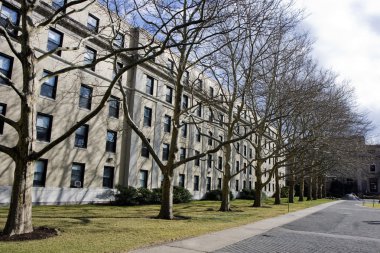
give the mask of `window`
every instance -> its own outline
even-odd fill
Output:
[[[143,126],[151,127],[152,115],[152,109],[148,107],[144,107],[144,117]]]
[[[213,122],[214,114],[213,116],[213,112],[210,107],[209,112],[209,122]]]
[[[201,129],[199,129],[196,131],[196,135],[195,138],[196,136],[196,141],[199,142],[201,142]]]
[[[271,191],[271,184],[269,182],[268,187],[268,191]]]
[[[168,60],[168,69],[171,74],[175,73],[174,72],[174,61],[173,61],[169,59]]]
[[[106,188],[113,188],[114,176],[114,167],[109,166],[105,166],[104,168],[103,177],[103,187]]]
[[[197,88],[198,90],[202,90],[203,85],[203,81],[199,79],[197,81]]]
[[[120,104],[119,98],[118,98],[114,96],[110,96],[109,100],[108,101],[109,105],[109,109],[108,116],[111,117],[115,118],[119,118],[119,114]]]
[[[202,117],[202,107],[201,103],[199,103],[197,109],[196,113],[198,117]]]
[[[147,76],[146,85],[146,93],[150,95],[153,95],[154,85],[154,78],[149,76]]]
[[[86,50],[84,54],[84,63],[85,65],[92,64],[96,61],[96,54],[97,54],[96,50],[93,49],[87,46],[86,45],[85,50]],[[95,65],[90,67],[91,70],[95,71]]]
[[[67,2],[66,0],[53,0],[52,3],[52,5],[53,9],[57,10],[65,5]]]
[[[33,183],[33,187],[45,187],[46,175],[47,168],[47,164],[48,160],[42,159],[40,159],[36,161],[35,166]]]
[[[219,139],[222,144],[223,141],[223,136],[221,135],[219,135]]]
[[[213,135],[211,131],[209,132],[208,145],[211,146],[212,146],[212,141],[213,141],[212,137]]]
[[[218,178],[218,182],[217,187],[219,190],[222,188],[222,178]]]
[[[376,166],[377,165],[373,164],[371,165],[370,166],[370,172],[375,172],[376,168]]]
[[[166,94],[165,101],[171,104],[172,102],[173,92],[173,88],[172,88],[168,86],[166,86]]]
[[[199,176],[195,175],[197,176],[194,176],[194,191],[199,191]]]
[[[88,86],[82,84],[80,88],[79,106],[81,108],[83,108],[91,110],[92,94],[92,88]]]
[[[211,177],[207,177],[206,186],[206,191],[211,191]]]
[[[238,143],[236,143],[236,150],[238,154],[240,151],[240,144]]]
[[[186,148],[181,147],[180,150],[180,160],[184,160],[186,157]]]
[[[0,14],[0,25],[4,27],[8,32],[8,34],[12,36],[16,36],[17,34],[17,29],[15,29],[19,24],[20,16],[18,10],[6,4],[2,0],[2,4]]]
[[[116,48],[120,48],[124,46],[124,35],[118,32],[117,33],[113,41],[113,46],[118,47]]]
[[[243,155],[246,156],[247,154],[247,147],[245,144],[243,147]]]
[[[163,146],[162,160],[165,161],[167,161],[169,157],[169,146],[171,145],[164,143]]]
[[[249,165],[249,175],[252,175],[252,165]]]
[[[166,133],[170,133],[171,131],[171,117],[167,115],[165,115],[164,118],[164,132]]]
[[[200,166],[200,158],[196,158],[194,161],[194,165],[196,166]],[[199,151],[195,150],[194,153],[195,151],[195,156],[199,155],[201,153]]]
[[[218,158],[218,169],[221,171],[223,168],[223,159],[220,155]]]
[[[144,157],[149,158],[149,154],[148,145],[146,143],[142,142],[141,156]],[[150,142],[150,139],[147,140]]]
[[[11,79],[12,74],[13,62],[13,58],[4,54],[1,54],[0,52],[0,72],[9,79]],[[0,84],[9,84],[9,81],[6,79],[2,77],[0,77]]]
[[[369,184],[370,192],[377,192],[378,186],[378,182],[377,178],[369,178]]]
[[[214,96],[214,91],[213,87],[209,87],[209,95],[212,99]]]
[[[146,170],[140,170],[139,175],[139,180],[141,189],[142,188],[147,188],[148,175],[148,171]]]
[[[243,180],[243,189],[246,189],[246,180]]]
[[[186,138],[187,136],[187,123],[183,123],[182,127],[181,128],[181,134],[183,138]]]
[[[1,103],[0,104],[0,114],[4,116],[5,116],[6,112],[6,106],[8,105]],[[0,120],[0,135],[4,134],[3,133],[4,127],[4,121],[2,120]]]
[[[182,98],[182,109],[187,109],[188,107],[188,101],[189,99],[187,95],[183,95]]]
[[[207,166],[208,168],[212,168],[212,155],[210,154],[208,154],[207,159]]]
[[[62,46],[63,37],[63,33],[60,32],[55,29],[51,28],[50,28],[48,33],[48,37],[47,50],[50,51],[48,52],[53,51]],[[59,50],[54,53],[60,56],[61,55],[61,51]]]
[[[178,186],[184,188],[185,186],[185,175],[183,174],[179,174],[179,182]]]
[[[236,180],[235,183],[235,190],[238,191],[239,191],[239,180]]]
[[[219,114],[219,125],[222,126],[223,126],[224,120],[224,115],[223,114]]]
[[[93,15],[91,14],[89,14],[87,21],[87,28],[91,31],[96,33],[98,32],[99,24],[99,19]]]
[[[251,147],[249,150],[249,157],[252,158],[253,158],[253,151]]]
[[[71,180],[70,187],[73,188],[83,188],[84,175],[85,165],[81,163],[73,163],[72,166],[71,176]]]
[[[189,71],[185,71],[184,74],[183,78],[185,78],[183,80],[185,85],[189,85]]]
[[[240,162],[238,161],[236,161],[236,167],[235,165],[236,172],[238,172],[240,168]]]
[[[83,148],[87,148],[88,132],[89,126],[87,125],[83,125],[76,130],[75,135],[75,142],[74,146],[76,147]]]
[[[252,190],[252,181],[249,181],[249,190]]]
[[[115,153],[116,151],[117,137],[117,133],[115,131],[107,130],[106,148],[106,152],[108,152]]]
[[[37,133],[37,140],[41,141],[50,142],[51,134],[52,122],[53,118],[52,116],[40,113],[37,113],[36,131]]]
[[[243,163],[243,166],[244,174],[248,173],[247,172],[247,164],[245,163]]]
[[[124,66],[123,65],[122,63],[118,62],[117,62],[112,75],[112,79],[114,79],[116,76]],[[119,76],[118,81],[122,81],[122,76],[123,75]]]
[[[44,82],[41,86],[40,95],[46,97],[50,98],[55,99],[56,95],[56,90],[58,78],[57,76],[52,76],[54,77],[50,77],[44,81]],[[43,77],[44,77],[51,73],[45,70],[43,72]]]

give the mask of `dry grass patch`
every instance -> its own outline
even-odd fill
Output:
[[[34,226],[44,226],[57,228],[62,232],[60,236],[38,241],[0,242],[0,252],[23,252],[27,253],[60,252],[119,252],[149,245],[203,234],[249,223],[287,213],[288,208],[287,204],[273,205],[273,199],[265,202],[264,208],[251,208],[252,201],[244,200],[233,200],[232,205],[233,212],[224,213],[217,211],[220,203],[216,201],[195,201],[185,204],[177,204],[174,208],[175,215],[192,217],[189,219],[170,221],[151,218],[158,214],[159,206],[155,205],[128,207],[107,206],[99,205],[35,206],[33,210],[33,220]],[[331,200],[312,201],[295,203],[290,205],[290,210],[294,211],[328,202]],[[6,220],[7,208],[3,207],[0,210],[0,226],[3,227]]]

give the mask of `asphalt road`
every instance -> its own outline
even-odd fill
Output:
[[[226,252],[238,253],[245,252],[264,252],[277,253],[298,252],[307,253],[315,252],[322,253],[331,252],[354,253],[361,252],[376,253],[380,253],[380,209],[374,209],[361,206],[361,202],[357,201],[344,201],[290,223],[273,229],[265,233],[255,236],[249,238],[215,251],[219,253]]]

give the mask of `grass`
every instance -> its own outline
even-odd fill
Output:
[[[39,206],[35,206],[33,210],[33,226],[45,226],[59,228],[63,233],[59,236],[39,241],[9,242],[0,242],[0,252],[26,252],[30,253],[35,252],[118,252],[123,252],[140,247],[199,235],[245,224],[287,213],[288,207],[287,203],[280,205],[273,205],[273,199],[268,199],[262,208],[251,208],[252,201],[246,200],[233,200],[232,205],[233,212],[223,213],[217,211],[221,202],[213,201],[195,201],[185,204],[178,204],[174,206],[175,215],[191,217],[191,219],[168,221],[151,218],[158,214],[159,206],[155,205],[128,207],[93,205]],[[328,202],[331,200],[317,200],[290,204],[290,212]],[[7,208],[3,207],[0,210],[0,226],[3,227],[6,220]]]
[[[372,201],[368,200],[364,202],[364,205],[362,201],[362,204],[363,206],[367,207],[376,208],[380,208],[380,204],[378,200],[377,200],[374,202],[371,200]]]

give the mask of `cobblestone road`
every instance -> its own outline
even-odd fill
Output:
[[[246,252],[268,252],[275,253],[298,252],[307,253],[316,252],[320,253],[333,252],[355,253],[357,252],[380,253],[380,209],[373,209],[360,206],[360,202],[354,201],[345,201],[322,210],[299,220],[271,230],[265,233],[249,238],[215,251],[216,253],[229,252],[235,253]]]

